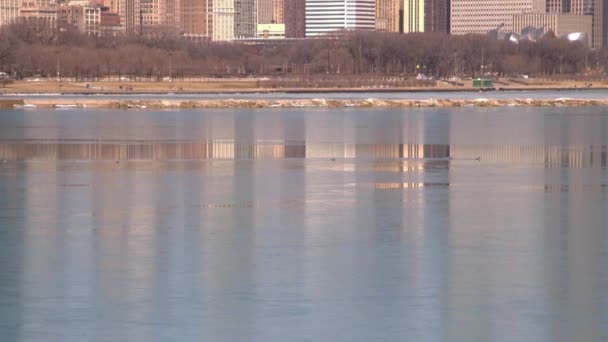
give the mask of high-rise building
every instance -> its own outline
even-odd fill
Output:
[[[124,33],[128,35],[135,35],[140,33],[140,24],[142,20],[140,13],[140,0],[104,0],[105,4],[111,8],[112,12],[117,13],[120,19],[120,24]]]
[[[475,33],[484,34],[491,30],[501,27],[507,31],[512,31],[512,27],[513,15],[529,12],[537,11],[545,8],[545,0],[451,0],[450,9],[450,33],[455,34],[460,34]]]
[[[410,32],[449,32],[449,15],[448,0],[404,0],[403,7],[403,32],[407,33]]]
[[[421,32],[425,32],[425,0],[404,0],[403,13],[403,28],[402,32],[406,33]]]
[[[317,36],[334,32],[340,30],[371,30],[375,29],[375,0],[306,0],[306,37]]]
[[[257,0],[257,12],[258,14],[257,19],[257,23],[260,24],[268,24],[273,22],[273,0]]]
[[[450,15],[449,0],[424,0],[424,32],[449,32],[449,28],[450,26],[449,21]]]
[[[186,37],[192,37],[210,39],[213,37],[213,8],[214,2],[211,0],[179,0],[179,8],[180,20],[179,25],[181,34]]]
[[[212,32],[212,40],[217,41],[232,41],[235,37],[235,2],[232,0],[213,0],[213,12],[212,21],[213,25]]]
[[[181,10],[182,6],[181,1],[183,0],[165,0],[165,4],[164,23],[167,27],[172,28],[178,30],[181,28]],[[206,12],[198,12],[199,16],[205,17]]]
[[[57,8],[56,4],[54,0],[24,0],[20,3],[19,14],[20,19],[27,20],[36,20],[45,22],[52,27],[56,27],[57,12]]]
[[[284,0],[272,0],[272,14],[273,22],[278,24],[283,23],[284,23]]]
[[[580,15],[588,15],[592,16],[592,20],[591,45],[592,48],[601,48],[606,34],[604,28],[605,23],[604,20],[604,0],[563,0],[564,3],[568,2],[570,6],[570,13]]]
[[[304,38],[306,34],[306,0],[284,0],[283,5],[284,10],[283,13],[283,17],[285,25],[286,34],[286,38]]]
[[[258,18],[257,17],[257,0],[234,0],[234,36],[237,38],[254,38],[256,34]]]
[[[533,4],[533,10],[531,13],[517,14],[513,16],[513,29],[516,33],[524,25],[539,27],[554,31],[557,35],[561,35],[574,32],[585,32],[590,38],[590,46],[594,48],[605,46],[606,35],[605,28],[606,22],[604,17],[608,14],[604,5],[604,0],[539,0]]]
[[[402,6],[402,0],[377,0],[376,3],[375,13],[376,17],[375,20],[376,30],[382,31],[393,32],[400,32],[400,10]]]
[[[579,15],[568,13],[521,13],[513,16],[513,31],[517,33],[521,32],[525,27],[543,27],[545,31],[552,30],[557,36],[561,36],[576,32],[585,32],[590,34],[592,30],[592,16],[586,15]]]
[[[0,0],[0,26],[9,24],[15,21],[19,15],[19,0]]]
[[[165,10],[166,1],[160,0],[140,0],[140,23],[143,30],[149,31],[158,29],[165,26],[165,16],[166,8]]]

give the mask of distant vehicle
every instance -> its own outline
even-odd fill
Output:
[[[8,74],[4,72],[0,72],[0,79],[8,79],[9,77],[9,75]]]
[[[472,80],[472,86],[474,87],[486,89],[494,89],[494,87],[493,83],[491,79],[484,79],[478,78]]]

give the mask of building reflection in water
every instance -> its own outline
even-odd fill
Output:
[[[349,144],[259,140],[254,143],[240,143],[233,140],[215,140],[202,142],[103,142],[99,143],[83,142],[0,142],[0,158],[4,160],[109,160],[115,161],[128,160],[138,161],[155,160],[161,161],[180,160],[309,158],[408,159],[434,159],[449,158],[455,160],[475,160],[486,163],[517,163],[540,164],[546,167],[606,167],[608,158],[608,150],[606,145],[545,146],[541,145],[528,146],[508,145],[450,145],[428,144]]]

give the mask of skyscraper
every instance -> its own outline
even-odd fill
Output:
[[[605,24],[604,21],[604,0],[561,0],[565,3],[568,2],[570,6],[570,11],[572,14],[583,15],[588,15],[592,16],[591,48],[601,48],[604,40],[605,30],[603,29]]]
[[[257,19],[257,23],[264,24],[272,23],[273,21],[273,0],[257,0],[257,11],[258,15]]]
[[[403,0],[402,7],[403,14],[402,23],[403,26],[401,31],[405,33],[418,32],[449,32],[449,4],[448,0]]]
[[[449,32],[449,0],[424,0],[424,32]]]
[[[507,31],[511,31],[512,27],[513,15],[527,12],[531,12],[540,8],[545,8],[545,0],[451,0],[450,9],[450,33],[455,34],[460,34],[475,33],[484,34],[491,30],[501,27]]]
[[[520,14],[513,17],[514,25],[517,24],[515,28],[520,28],[524,25],[543,27],[547,30],[552,30],[559,35],[574,32],[586,32],[590,38],[590,47],[595,48],[605,46],[606,34],[606,7],[603,0],[539,0],[534,3],[532,12]],[[590,29],[589,22],[591,23]]]
[[[19,0],[0,0],[0,26],[9,24],[13,22],[17,18],[19,14]]]
[[[284,23],[284,0],[272,0],[272,15],[274,23]]]
[[[213,16],[212,12],[214,3],[213,0],[179,0],[179,23],[180,31],[184,36],[204,38],[212,38],[213,32]]]
[[[237,38],[251,38],[255,37],[256,33],[258,19],[257,18],[257,0],[234,0],[234,36]]]
[[[235,2],[232,0],[213,0],[213,17],[212,40],[217,41],[229,41],[235,39]]]
[[[286,34],[286,38],[304,38],[306,29],[306,7],[305,0],[284,0],[283,7],[284,8],[283,15],[285,26]]]
[[[403,13],[403,32],[406,33],[421,32],[425,32],[425,0],[404,0]]]
[[[377,0],[376,3],[375,13],[376,17],[375,19],[376,30],[391,32],[400,32],[399,22],[400,10],[403,0]]]
[[[344,29],[351,30],[373,30],[375,27],[375,0],[306,0],[306,37],[322,35]]]

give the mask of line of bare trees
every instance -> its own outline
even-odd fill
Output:
[[[256,45],[243,43],[191,42],[169,33],[161,33],[140,37],[97,37],[81,34],[73,30],[52,30],[45,22],[29,22],[0,27],[0,70],[18,78],[37,76],[61,76],[87,80],[111,77],[127,77],[133,80],[157,80],[165,77],[212,76],[218,77],[339,74],[344,75],[388,75],[406,77],[421,73],[434,77],[465,76],[478,76],[482,71],[482,58],[485,72],[499,76],[511,76],[526,74],[534,76],[594,73],[601,76],[608,65],[608,49],[590,50],[577,43],[557,38],[549,34],[536,42],[523,41],[518,44],[492,39],[484,35],[469,35],[459,36],[433,33],[403,34],[372,32],[346,32],[332,38],[300,40]]]

